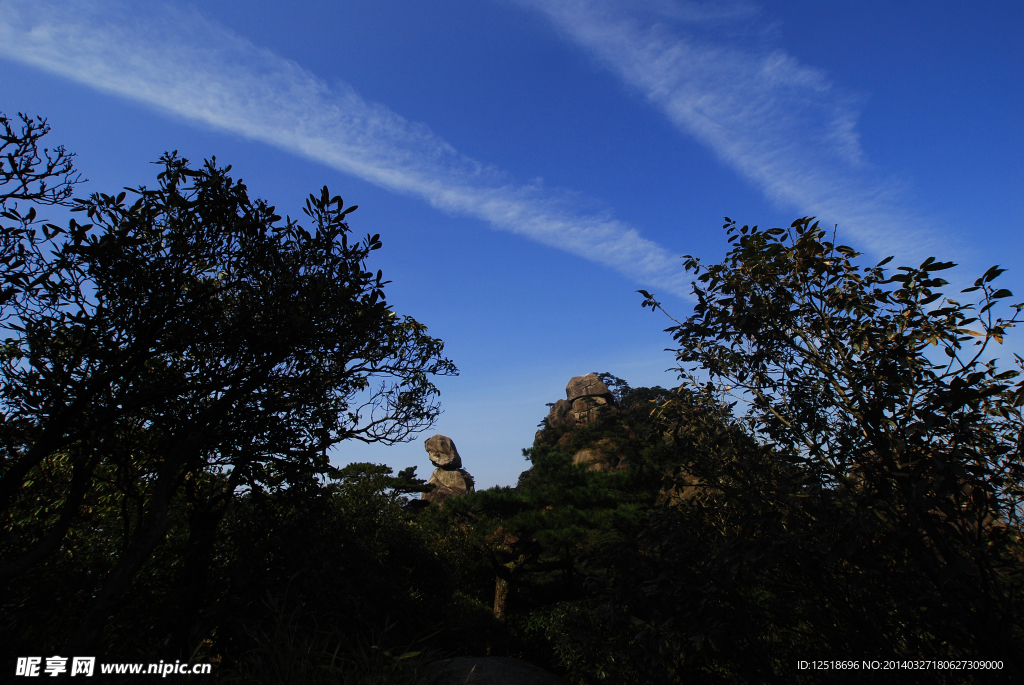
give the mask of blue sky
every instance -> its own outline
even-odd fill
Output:
[[[325,185],[361,208],[350,217],[356,234],[380,233],[385,244],[372,263],[390,278],[389,299],[397,311],[416,317],[444,340],[462,375],[440,381],[445,412],[433,431],[452,436],[479,486],[514,483],[537,425],[572,375],[607,370],[637,385],[673,385],[665,322],[639,307],[638,287],[654,291],[678,317],[691,308],[680,254],[716,261],[725,253],[722,216],[753,224],[786,226],[798,216],[817,215],[871,260],[895,253],[898,263],[916,264],[929,255],[960,262],[954,285],[970,281],[995,262],[1009,268],[1003,285],[1023,295],[1021,226],[1024,213],[1024,6],[1017,2],[677,2],[673,0],[437,0],[145,3],[0,0],[0,110],[47,116],[56,141],[76,152],[90,192],[154,183],[153,161],[172,148],[194,160],[215,156],[282,211],[297,216],[303,197]],[[431,470],[420,440],[391,448],[339,445],[335,461],[367,460]]]

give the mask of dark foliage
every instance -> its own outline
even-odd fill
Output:
[[[636,624],[630,642],[658,656],[649,663],[662,677],[700,674],[707,680],[738,678],[745,682],[793,681],[796,659],[988,659],[1002,660],[1004,669],[993,677],[1017,679],[1022,669],[1022,565],[1020,527],[1022,385],[982,356],[989,341],[998,341],[1017,320],[994,318],[992,308],[1009,293],[990,284],[1001,270],[993,267],[968,290],[983,296],[977,310],[932,291],[947,283],[932,274],[953,265],[932,260],[887,277],[882,267],[857,268],[854,250],[827,242],[818,225],[801,219],[788,230],[727,226],[734,247],[722,264],[706,268],[691,257],[685,265],[698,273],[696,313],[668,330],[680,345],[678,359],[709,372],[712,382],[701,386],[709,402],[729,393],[749,408],[742,425],[749,437],[712,450],[710,458],[687,464],[687,474],[712,488],[655,516],[631,552],[623,552],[626,570],[610,592],[608,610]],[[963,680],[962,674],[900,673],[901,681]],[[665,415],[672,430],[694,425],[691,417]],[[647,306],[661,307],[645,292]]]
[[[227,511],[243,491],[255,502],[265,492],[316,493],[319,476],[330,471],[325,449],[343,440],[394,443],[431,424],[439,411],[431,375],[455,373],[452,363],[440,355],[444,345],[413,319],[396,316],[384,299],[382,274],[366,270],[365,261],[381,244],[377,235],[350,241],[346,207],[325,189],[305,203],[313,232],[290,220],[283,221],[265,201],[249,199],[245,186],[211,161],[198,170],[171,153],[162,159],[158,188],[130,190],[137,200],[98,194],[73,204],[92,223],[38,224],[34,212],[4,207],[4,275],[2,381],[0,503],[3,519],[0,578],[4,586],[4,646],[15,650],[26,640],[51,651],[70,638],[67,649],[87,653],[109,643],[110,618],[147,595],[174,586],[166,606],[196,604],[203,595]],[[15,189],[4,200],[63,202],[71,169],[62,150],[54,156],[32,156],[44,129],[25,119],[23,154],[4,169]],[[44,181],[55,176],[65,185],[49,190]],[[37,593],[41,583],[49,583],[57,592]]]
[[[594,563],[609,550],[618,549],[665,495],[660,490],[666,469],[663,439],[653,415],[673,393],[659,388],[630,389],[624,381],[618,381],[623,393],[619,410],[605,413],[588,425],[541,432],[532,448],[523,451],[531,465],[514,488],[494,488],[444,502],[442,506],[429,508],[420,519],[431,538],[439,542],[438,552],[452,562],[460,591],[470,599],[472,607],[490,609],[500,622],[482,625],[462,642],[468,653],[500,653],[524,658],[552,669],[580,675],[578,668],[584,660],[565,631],[578,632],[578,626],[567,621],[588,618],[593,581],[610,576],[607,570]],[[576,464],[573,455],[589,448],[602,453],[598,461]]]
[[[455,589],[445,563],[429,550],[418,528],[412,524],[402,510],[402,491],[423,486],[410,480],[409,473],[394,478],[389,467],[353,463],[338,473],[338,480],[324,487],[285,490],[272,494],[255,492],[238,499],[225,518],[211,573],[207,616],[197,621],[194,637],[209,637],[208,652],[236,660],[253,645],[253,634],[275,631],[282,611],[299,627],[329,629],[348,642],[356,641],[390,617],[399,623],[392,639],[407,640],[439,628],[443,607]]]

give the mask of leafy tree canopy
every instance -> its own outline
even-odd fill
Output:
[[[67,153],[37,154],[45,124],[24,118],[20,133],[5,118],[6,144],[17,151],[0,169],[4,203],[2,324],[7,335],[0,357],[0,508],[3,524],[0,578],[14,592],[25,574],[67,547],[76,530],[96,524],[86,512],[104,511],[101,535],[116,540],[114,557],[82,618],[74,644],[90,646],[138,572],[165,538],[177,502],[188,500],[190,547],[195,559],[206,557],[225,505],[237,493],[300,487],[330,470],[326,450],[343,439],[395,443],[430,425],[440,412],[431,376],[456,374],[453,363],[442,356],[443,344],[412,318],[397,315],[385,301],[383,275],[366,269],[366,259],[382,245],[377,235],[353,239],[346,219],[353,210],[325,188],[305,202],[310,229],[278,215],[266,201],[249,199],[246,187],[211,160],[197,169],[174,153],[163,156],[157,186],[73,201],[73,210],[89,223],[45,224],[13,202],[66,202],[72,170]]]
[[[732,248],[723,262],[709,267],[688,256],[684,266],[697,274],[694,314],[668,329],[677,343],[681,375],[713,400],[731,398],[748,408],[740,424],[755,440],[714,460],[691,463],[690,476],[715,486],[707,495],[665,512],[641,538],[642,547],[631,558],[634,577],[609,596],[619,607],[628,606],[664,665],[745,676],[751,683],[784,678],[791,658],[810,649],[836,654],[1003,659],[1009,675],[1022,671],[1021,574],[1022,417],[1024,388],[1016,370],[1003,371],[985,354],[1018,322],[1022,304],[997,317],[997,306],[1012,294],[992,283],[1004,269],[992,267],[964,292],[980,295],[978,304],[963,304],[937,291],[948,283],[935,274],[955,265],[929,258],[918,267],[857,266],[855,250],[828,241],[826,232],[810,219],[800,219],[787,230],[725,224]],[[644,306],[661,309],[655,298],[643,290]],[[637,593],[637,577],[654,580]]]

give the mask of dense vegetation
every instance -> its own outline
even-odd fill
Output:
[[[671,326],[682,385],[677,389],[639,388],[603,373],[616,405],[585,425],[541,425],[517,486],[495,488],[425,506],[408,498],[430,488],[414,472],[361,463],[333,469],[325,450],[343,439],[398,442],[429,426],[438,413],[431,376],[456,372],[422,324],[395,314],[385,302],[383,276],[364,267],[380,239],[351,240],[344,203],[324,190],[306,203],[312,231],[279,216],[212,161],[197,169],[173,154],[163,157],[157,188],[71,201],[76,175],[67,152],[39,150],[46,122],[0,118],[3,285],[2,423],[0,427],[0,658],[7,668],[27,654],[101,654],[106,661],[214,661],[219,680],[247,682],[428,682],[430,662],[447,655],[518,656],[562,674],[573,683],[885,682],[884,672],[798,670],[798,660],[997,660],[1001,671],[899,671],[893,682],[1015,682],[1024,674],[1023,383],[986,356],[1017,321],[1021,304],[997,314],[1009,292],[993,285],[1001,270],[993,267],[966,290],[981,299],[972,306],[941,296],[938,272],[954,266],[930,259],[916,268],[867,266],[807,218],[784,230],[726,224],[732,251],[713,267],[687,257],[685,267],[696,272],[694,313]],[[42,224],[35,208],[65,205],[92,223]],[[645,291],[643,306],[662,307]]]

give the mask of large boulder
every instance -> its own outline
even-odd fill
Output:
[[[542,423],[542,427],[535,435],[535,441],[560,444],[560,439],[566,439],[567,432],[597,420],[602,414],[617,413],[614,397],[607,387],[594,372],[586,375],[572,377],[566,387],[566,399],[556,401],[551,407],[547,416]]]
[[[440,502],[451,497],[461,496],[474,490],[474,482],[472,476],[462,468],[462,461],[453,441],[449,437],[438,434],[426,439],[424,445],[430,460],[437,467],[427,482],[436,486],[433,491],[421,494],[421,499],[431,502]]]
[[[566,386],[567,401],[570,405],[570,413],[576,425],[585,425],[597,419],[601,413],[614,406],[614,397],[607,387],[594,372],[586,375],[573,377]]]
[[[434,667],[440,671],[437,685],[568,685],[565,680],[543,669],[518,659],[502,657],[480,657],[472,658],[462,657],[440,662]]]
[[[437,486],[431,492],[423,493],[421,498],[433,502],[440,502],[451,497],[461,496],[474,491],[474,481],[471,475],[463,469],[450,470],[438,468],[432,474],[427,483]]]
[[[462,461],[453,441],[447,436],[437,434],[426,439],[424,445],[430,460],[436,467],[447,469],[458,469],[462,467]]]
[[[579,397],[572,402],[571,409],[571,413],[574,418],[576,425],[585,425],[597,419],[601,412],[610,406],[610,397],[596,395]]]
[[[552,404],[548,414],[542,422],[541,429],[536,432],[534,437],[536,441],[552,442],[565,432],[572,429],[578,424],[572,409],[572,403],[561,399]]]
[[[546,419],[546,426],[554,429],[571,428],[575,425],[575,418],[572,413],[572,403],[566,400],[559,399],[553,404]]]
[[[583,376],[572,377],[566,387],[566,397],[567,401],[572,402],[583,397],[601,397],[605,399],[606,403],[613,403],[613,398],[612,394],[604,383],[599,378],[594,372]]]

